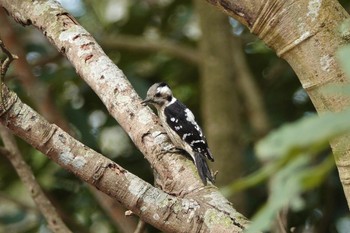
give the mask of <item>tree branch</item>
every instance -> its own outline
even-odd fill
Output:
[[[98,95],[112,115],[126,131],[154,169],[156,176],[156,182],[165,192],[151,186],[113,162],[78,142],[55,125],[50,125],[28,107],[19,101],[12,92],[7,100],[7,108],[2,110],[1,122],[18,135],[55,161],[64,168],[72,172],[82,179],[123,203],[125,207],[131,210],[145,221],[164,231],[173,232],[194,232],[198,230],[217,232],[241,232],[248,225],[248,221],[233,209],[229,202],[222,196],[214,186],[203,186],[191,161],[184,159],[181,155],[170,153],[164,153],[164,149],[172,147],[153,113],[147,108],[140,105],[140,99],[124,75],[105,54],[88,32],[79,25],[57,2],[49,1],[38,1],[34,2],[27,0],[1,0],[0,4],[20,23],[26,25],[32,23],[41,30],[58,49],[66,55],[82,78],[87,82]],[[176,198],[164,192],[182,196]]]
[[[263,136],[269,131],[270,127],[268,116],[265,109],[261,92],[258,87],[255,81],[254,82],[254,77],[248,66],[248,61],[247,63],[246,57],[242,48],[242,42],[240,38],[233,38],[231,44],[231,52],[233,56],[233,61],[235,69],[237,72],[237,76],[236,80],[239,87],[240,94],[243,98],[244,103],[245,102],[244,106],[246,109],[246,113],[253,131],[253,135],[255,139],[261,138]]]
[[[29,166],[25,162],[17,146],[17,144],[13,136],[2,126],[0,126],[0,133],[1,137],[6,149],[1,149],[0,152],[3,155],[7,157],[15,169],[23,183],[26,187],[40,211],[46,219],[48,226],[50,230],[56,233],[69,233],[71,232],[64,223],[49,200],[47,198],[39,185],[36,181],[34,175]]]
[[[348,34],[344,35],[338,34],[340,26],[345,20],[349,20],[350,16],[337,0],[330,0],[316,1],[311,5],[309,1],[295,0],[270,0],[266,1],[250,0],[235,1],[231,0],[206,0],[229,15],[239,20],[244,24],[270,47],[275,50],[277,55],[282,57],[290,64],[297,75],[304,89],[306,90],[316,109],[321,114],[328,111],[337,112],[347,109],[350,105],[350,99],[348,96],[326,93],[321,89],[334,85],[348,85],[350,81],[341,69],[339,63],[336,58],[336,53],[340,46],[349,43]],[[350,153],[349,134],[333,140],[331,144],[340,177],[348,204],[350,207]]]
[[[210,192],[210,188],[202,189],[202,193],[197,192],[198,196],[183,198],[172,196],[152,186],[124,169],[112,161],[82,144],[54,124],[49,123],[28,106],[21,102],[14,92],[9,92],[6,86],[3,86],[4,100],[3,108],[0,109],[0,123],[4,125],[14,133],[26,141],[67,170],[73,173],[86,182],[93,185],[100,190],[119,201],[127,208],[131,210],[145,221],[164,231],[171,232],[197,232],[199,229],[210,232],[221,232],[230,230],[232,232],[242,232],[248,223],[246,219],[238,213],[233,210],[223,197],[215,193]],[[189,225],[184,224],[186,221]]]
[[[145,222],[144,223],[141,219],[138,223],[137,227],[134,232],[135,233],[143,233],[145,230],[146,225]]]
[[[200,58],[196,50],[191,48],[191,47],[178,44],[178,43],[163,39],[149,40],[143,37],[127,35],[118,35],[111,38],[103,38],[101,41],[101,47],[108,49],[125,49],[138,52],[138,53],[143,51],[148,52],[162,52],[170,55],[184,60],[195,65],[199,63]]]
[[[54,122],[64,129],[64,130],[69,131],[69,127],[67,123],[64,119],[61,113],[55,107],[52,97],[48,88],[45,84],[41,82],[34,76],[31,68],[26,59],[25,51],[18,41],[16,36],[7,18],[3,9],[0,9],[0,36],[8,48],[14,53],[18,55],[18,60],[14,64],[14,72],[16,76],[20,81],[26,92],[30,97],[33,101],[36,107],[50,122]]]
[[[66,120],[57,108],[52,100],[50,93],[49,87],[40,82],[38,79],[33,76],[31,68],[25,58],[25,53],[23,47],[17,39],[17,36],[3,9],[0,9],[0,32],[0,36],[9,49],[19,55],[19,59],[14,65],[14,73],[18,74],[14,77],[19,79],[27,92],[29,97],[34,103],[38,110],[48,121],[56,124],[67,132],[73,133]],[[89,186],[91,191],[99,203],[112,220],[112,222],[120,228],[124,229],[124,232],[132,232],[136,227],[136,222],[134,223],[129,219],[119,217],[124,215],[122,206],[114,200],[103,193],[96,190],[93,186]],[[32,67],[37,66],[41,66],[59,59],[63,57],[63,56],[58,52],[50,57],[44,57],[32,64]],[[129,224],[124,224],[126,219]]]
[[[161,187],[169,193],[184,192],[190,192],[199,188],[202,184],[194,169],[189,169],[189,164],[193,164],[181,158],[182,156],[169,153],[164,157],[164,148],[171,147],[166,135],[162,133],[163,129],[159,124],[155,115],[151,112],[149,108],[145,107],[140,104],[141,100],[123,73],[105,54],[101,48],[88,32],[77,23],[74,18],[67,13],[58,3],[43,1],[37,1],[35,5],[30,0],[18,1],[1,0],[0,3],[17,21],[23,24],[27,24],[31,22],[35,22],[34,26],[43,31],[48,38],[61,52],[65,54],[77,71],[77,72],[96,93],[100,98],[111,114],[125,130],[138,148],[143,153],[154,169],[157,174],[157,182],[164,181]],[[42,8],[49,9],[43,12]],[[180,176],[187,177],[181,180]],[[24,13],[21,9],[27,9]],[[175,162],[178,166],[173,166]],[[50,22],[46,19],[51,18]],[[183,182],[174,182],[179,180]]]

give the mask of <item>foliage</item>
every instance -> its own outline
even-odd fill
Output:
[[[267,201],[252,219],[253,222],[247,232],[265,231],[270,229],[277,216],[282,209],[288,207],[295,211],[299,211],[305,207],[305,200],[301,197],[304,193],[317,187],[322,184],[334,167],[334,160],[332,155],[328,151],[328,143],[337,137],[350,132],[350,109],[339,113],[325,113],[319,116],[313,114],[304,117],[296,122],[285,124],[278,129],[273,131],[268,135],[256,144],[255,148],[258,158],[265,164],[262,168],[250,175],[237,181],[222,189],[223,193],[228,195],[256,185],[269,179],[269,187],[270,193]],[[343,69],[346,74],[350,77],[350,46],[345,46],[338,51],[338,57]],[[349,86],[336,86],[323,90],[331,94],[349,95],[350,91]]]
[[[268,201],[264,206],[253,218],[253,223],[250,228],[249,232],[255,232],[259,230],[267,230],[270,226],[280,210],[288,206],[294,210],[299,210],[305,206],[304,201],[301,197],[303,193],[320,185],[334,167],[334,162],[333,155],[329,154],[325,157],[323,152],[327,147],[329,141],[342,134],[348,133],[350,129],[350,125],[348,120],[350,116],[350,111],[346,111],[341,113],[330,113],[319,116],[310,116],[295,123],[286,125],[277,131],[271,133],[257,144],[256,149],[258,156],[276,169],[270,169],[270,195]],[[258,173],[254,176],[262,176]]]
[[[293,225],[302,227],[315,210],[322,210],[327,229],[334,228],[337,223],[348,211],[343,196],[334,198],[336,192],[343,193],[337,175],[330,172],[334,169],[333,159],[326,148],[329,140],[349,130],[349,112],[334,114],[326,114],[320,117],[315,116],[312,104],[291,68],[264,46],[262,42],[245,30],[240,29],[239,34],[235,33],[243,42],[250,68],[255,77],[254,81],[261,91],[272,127],[281,127],[256,144],[255,151],[251,150],[256,141],[252,134],[244,104],[237,111],[243,115],[241,124],[244,128],[242,147],[247,151],[243,155],[247,160],[247,174],[254,170],[258,171],[222,189],[225,194],[229,194],[250,188],[247,193],[247,203],[253,203],[244,212],[252,215],[256,212],[251,230],[268,229],[276,214],[284,207],[291,206],[289,217]],[[136,150],[117,124],[108,114],[102,103],[93,92],[78,76],[68,62],[61,57],[57,56],[57,52],[39,32],[31,27],[23,28],[12,22],[36,78],[48,88],[56,104],[73,129],[75,136],[85,144],[110,157],[127,169],[148,181],[153,182],[150,167],[141,154]],[[148,1],[123,0],[74,0],[65,5],[83,26],[103,45],[108,38],[118,38],[118,35],[132,35],[147,40],[165,39],[196,49],[200,39],[194,5],[189,1],[156,0]],[[97,203],[86,185],[50,161],[44,156],[29,146],[20,141],[21,150],[26,152],[25,157],[42,186],[68,220],[67,222],[74,232],[103,232],[119,232]],[[194,111],[196,116],[200,116],[199,102],[200,98],[198,67],[161,51],[141,52],[123,47],[111,47],[105,44],[103,49],[124,72],[142,98],[150,84],[159,81],[166,81],[172,86],[176,95]],[[37,232],[43,230],[45,223],[35,209],[28,194],[19,181],[6,158],[0,157],[0,230],[25,223],[20,232]],[[35,106],[30,99],[31,93],[26,93],[20,82],[10,74],[6,82],[26,103]],[[338,52],[345,71],[350,77],[350,48],[346,47]],[[331,195],[333,209],[326,208],[330,200],[324,201],[326,195]],[[118,9],[118,16],[113,15],[108,9]],[[255,155],[264,160],[264,164],[259,164]],[[157,232],[157,230],[149,228],[149,232]],[[269,180],[269,185],[262,184]],[[333,179],[330,185],[328,179]]]

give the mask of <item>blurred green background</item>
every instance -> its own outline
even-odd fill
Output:
[[[284,198],[286,194],[274,188],[279,187],[289,179],[300,184],[297,175],[301,172],[308,172],[309,185],[299,185],[297,191],[279,206],[264,205],[274,213],[270,217],[265,211],[263,220],[271,223],[268,228],[270,232],[280,232],[274,223],[276,212],[280,213],[287,228],[299,232],[350,232],[350,221],[347,205],[335,166],[330,159],[332,155],[325,141],[335,135],[338,131],[317,140],[324,142],[314,150],[289,153],[276,159],[279,165],[263,161],[257,157],[255,147],[258,141],[274,129],[314,115],[315,109],[292,69],[237,21],[224,15],[202,0],[191,1],[177,0],[99,0],[60,0],[61,4],[92,34],[107,54],[124,73],[143,99],[149,86],[156,82],[165,81],[172,87],[174,94],[192,110],[205,131],[217,162],[209,165],[218,172],[217,185],[240,212],[251,218],[271,196]],[[12,32],[0,29],[1,37],[6,44],[5,36],[13,35],[16,49],[22,49],[33,79],[29,81],[24,74],[16,71],[13,64],[5,80],[8,86],[18,94],[22,100],[43,114],[45,107],[40,107],[46,98],[51,98],[49,105],[59,113],[54,120],[86,145],[112,159],[131,172],[152,183],[152,172],[147,162],[115,120],[109,116],[107,110],[89,86],[80,79],[71,65],[47,40],[42,33],[33,27],[22,27],[8,17],[0,22],[2,28],[6,24]],[[123,213],[118,217],[113,217],[96,199],[97,195],[89,186],[61,168],[24,142],[19,140],[20,147],[26,160],[48,196],[73,232],[130,232],[119,225],[135,226],[135,217],[128,223],[120,206],[114,206]],[[0,232],[49,232],[44,221],[11,165],[4,157],[0,157]],[[311,130],[300,125],[293,136],[286,137],[286,142]],[[253,173],[258,175],[249,180],[236,181]],[[295,186],[285,186],[283,191],[296,190]],[[343,6],[349,11],[349,1],[342,1]],[[148,225],[147,232],[160,232]],[[308,161],[299,161],[304,155],[311,157]],[[295,162],[297,168],[288,168]]]

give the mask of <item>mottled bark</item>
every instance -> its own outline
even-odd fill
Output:
[[[69,229],[65,224],[50,201],[45,195],[43,191],[37,182],[35,178],[33,173],[30,168],[25,162],[23,157],[20,152],[14,137],[4,126],[0,126],[0,132],[1,138],[4,144],[6,151],[2,151],[4,155],[8,158],[25,186],[32,197],[36,205],[40,211],[47,221],[48,227],[52,232],[57,233],[72,233]]]
[[[0,36],[7,48],[19,57],[17,61],[13,64],[15,77],[19,80],[38,111],[42,115],[50,122],[56,124],[64,130],[72,134],[73,132],[70,128],[68,123],[55,104],[50,93],[50,87],[41,82],[33,75],[32,68],[37,66],[41,66],[59,59],[63,57],[58,52],[50,57],[44,57],[37,61],[31,66],[27,62],[24,49],[21,41],[17,39],[18,35],[17,36],[10,21],[4,10],[0,8]],[[121,205],[111,198],[107,199],[104,193],[96,191],[92,191],[96,198],[96,199],[105,211],[110,217],[113,223],[119,226],[119,229],[123,229],[125,233],[132,232],[136,227],[136,221],[134,224],[127,219],[128,224],[125,224],[125,219],[123,220],[120,216],[124,209]],[[105,203],[109,200],[108,204]]]
[[[349,42],[349,33],[341,34],[339,30],[341,25],[344,21],[349,19],[349,15],[337,0],[280,0],[258,1],[245,0],[237,2],[233,0],[210,0],[208,1],[229,15],[237,19],[249,27],[252,33],[256,34],[270,47],[276,51],[277,55],[283,58],[289,63],[296,73],[302,85],[310,97],[315,107],[320,114],[325,111],[338,112],[350,107],[350,102],[349,98],[341,95],[332,94],[321,91],[325,88],[335,84],[340,85],[348,85],[349,81],[340,68],[339,63],[336,58],[336,52],[338,48]],[[350,204],[350,149],[349,136],[342,136],[331,142],[331,146],[333,150],[340,177],[348,204]]]
[[[76,176],[117,200],[145,221],[166,232],[196,232],[200,231],[207,232],[243,232],[248,223],[246,219],[234,210],[220,194],[209,187],[201,188],[178,197],[168,194],[144,181],[121,167],[114,162],[84,145],[54,124],[49,123],[32,109],[21,101],[15,93],[11,92],[3,85],[4,103],[0,109],[0,123],[54,161],[63,168],[75,174]]]
[[[135,144],[145,156],[154,170],[156,182],[164,191],[154,187],[128,172],[113,162],[80,143],[56,126],[50,124],[17,99],[14,93],[7,93],[5,104],[0,113],[0,122],[10,129],[16,134],[51,158],[61,166],[119,201],[127,208],[131,210],[145,221],[166,232],[241,232],[248,224],[247,220],[233,209],[229,202],[222,196],[214,186],[203,187],[192,162],[186,159],[181,155],[163,151],[172,147],[157,120],[150,110],[140,104],[140,99],[124,75],[104,53],[100,47],[87,31],[78,24],[75,19],[71,16],[54,1],[1,0],[0,4],[20,23],[24,25],[32,24],[41,30],[54,45],[69,59],[79,75],[86,81],[97,94],[105,105],[110,113],[126,131]]]
[[[27,94],[33,101],[36,107],[49,121],[57,124],[65,130],[69,132],[69,127],[67,123],[61,113],[55,107],[54,102],[50,94],[50,90],[48,86],[41,82],[34,76],[31,68],[28,63],[26,59],[26,55],[22,46],[20,46],[15,34],[7,18],[5,11],[2,8],[0,11],[0,37],[6,45],[8,49],[19,57],[17,61],[13,64],[14,68],[14,73],[19,81],[20,81]]]

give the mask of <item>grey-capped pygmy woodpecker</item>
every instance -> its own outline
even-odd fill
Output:
[[[205,185],[207,184],[207,179],[213,183],[214,183],[214,178],[207,164],[206,158],[214,162],[213,156],[208,147],[207,141],[201,129],[195,120],[195,118],[191,110],[189,109],[181,102],[174,97],[170,88],[165,82],[159,82],[161,83],[156,83],[151,86],[148,91],[145,100],[141,103],[146,104],[152,104],[157,110],[161,123],[170,139],[177,149],[178,148],[184,150],[191,156],[198,171],[199,176]]]

